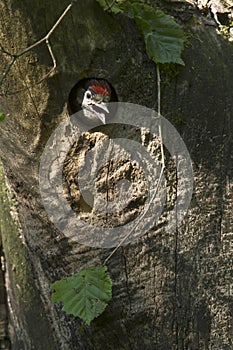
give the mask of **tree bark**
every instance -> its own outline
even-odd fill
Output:
[[[0,194],[1,224],[1,234],[7,269],[6,285],[9,304],[9,331],[13,349],[32,350],[63,349],[142,349],[155,350],[174,349],[227,350],[232,348],[232,301],[233,291],[232,276],[232,230],[233,192],[232,133],[233,49],[232,42],[217,33],[213,20],[209,21],[190,3],[175,3],[168,8],[185,26],[186,33],[190,33],[189,44],[182,55],[186,65],[172,72],[170,68],[162,69],[162,115],[172,122],[182,137],[192,158],[195,186],[191,204],[182,225],[174,231],[167,231],[164,223],[155,227],[135,242],[119,249],[108,262],[108,267],[113,283],[113,298],[105,312],[79,335],[80,320],[64,314],[60,305],[54,305],[51,301],[50,283],[87,267],[101,265],[111,250],[92,248],[69,240],[50,221],[43,207],[39,191],[38,172],[41,155],[49,137],[59,124],[68,117],[67,106],[69,92],[80,79],[88,77],[103,77],[110,81],[117,91],[119,100],[135,103],[155,108],[157,100],[155,64],[147,57],[142,39],[133,22],[120,15],[115,17],[105,13],[94,0],[76,2],[49,39],[58,65],[54,75],[40,82],[53,65],[46,45],[42,44],[16,60],[1,87],[1,106],[7,118],[1,123],[0,154],[11,198],[7,197],[2,173]],[[43,37],[50,29],[69,3],[59,0],[55,2],[42,1],[33,3],[23,0],[8,2],[1,0],[0,4],[1,12],[1,44],[7,52],[16,53]],[[1,50],[0,68],[2,72],[12,58]],[[168,7],[164,1],[163,7]]]

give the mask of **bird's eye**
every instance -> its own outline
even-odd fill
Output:
[[[90,99],[92,95],[90,94],[92,93],[88,92],[87,91],[86,96],[89,100]]]

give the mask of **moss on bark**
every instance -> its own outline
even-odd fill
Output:
[[[36,282],[27,248],[22,235],[22,228],[19,218],[19,214],[16,201],[12,199],[12,194],[6,185],[2,167],[0,164],[0,232],[6,260],[7,276],[7,289],[10,302],[8,309],[10,320],[9,328],[14,347],[14,349],[37,349],[35,350],[56,349],[53,342],[52,329],[51,332],[51,337],[48,337],[48,331],[50,325],[43,309],[39,292],[37,288]],[[25,321],[30,327],[26,328],[23,326]]]

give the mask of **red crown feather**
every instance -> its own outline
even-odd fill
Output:
[[[108,85],[105,81],[101,81],[93,80],[90,85],[89,88],[90,89],[96,94],[100,94],[106,96],[106,95],[110,95],[110,89]]]

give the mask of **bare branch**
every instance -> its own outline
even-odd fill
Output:
[[[70,3],[64,11],[57,21],[45,37],[44,39],[48,39],[50,36],[54,31],[60,23],[62,20],[66,15],[72,6],[73,4],[74,3]]]
[[[163,142],[162,128],[161,123],[161,81],[159,65],[158,63],[156,67],[157,71],[157,80],[158,98],[158,109],[157,114],[158,112],[158,117],[160,118],[159,125],[159,132],[160,142],[161,150],[162,162],[162,166],[165,167],[164,153]]]
[[[1,51],[8,55],[9,56],[13,58],[6,68],[0,79],[0,85],[1,85],[6,76],[9,72],[16,59],[22,56],[33,49],[34,48],[38,46],[42,43],[45,42],[53,62],[53,66],[51,70],[49,72],[41,81],[43,80],[51,74],[56,68],[56,60],[54,55],[50,44],[48,39],[55,30],[66,15],[71,8],[73,4],[73,2],[69,4],[53,26],[45,36],[33,44],[26,48],[15,54],[12,54],[8,52],[0,45]]]
[[[11,57],[14,57],[16,55],[9,53],[11,52],[6,51],[4,47],[3,47],[1,43],[0,44],[0,48],[2,52]]]
[[[13,56],[12,57],[12,58],[10,62],[7,66],[5,70],[0,78],[0,85],[1,85],[6,76],[9,72],[15,61],[16,61],[17,57]]]
[[[37,83],[41,83],[43,81],[54,72],[57,66],[56,61],[56,59],[53,53],[50,43],[48,39],[46,39],[46,44],[48,48],[49,52],[53,62],[53,66],[49,72]]]

